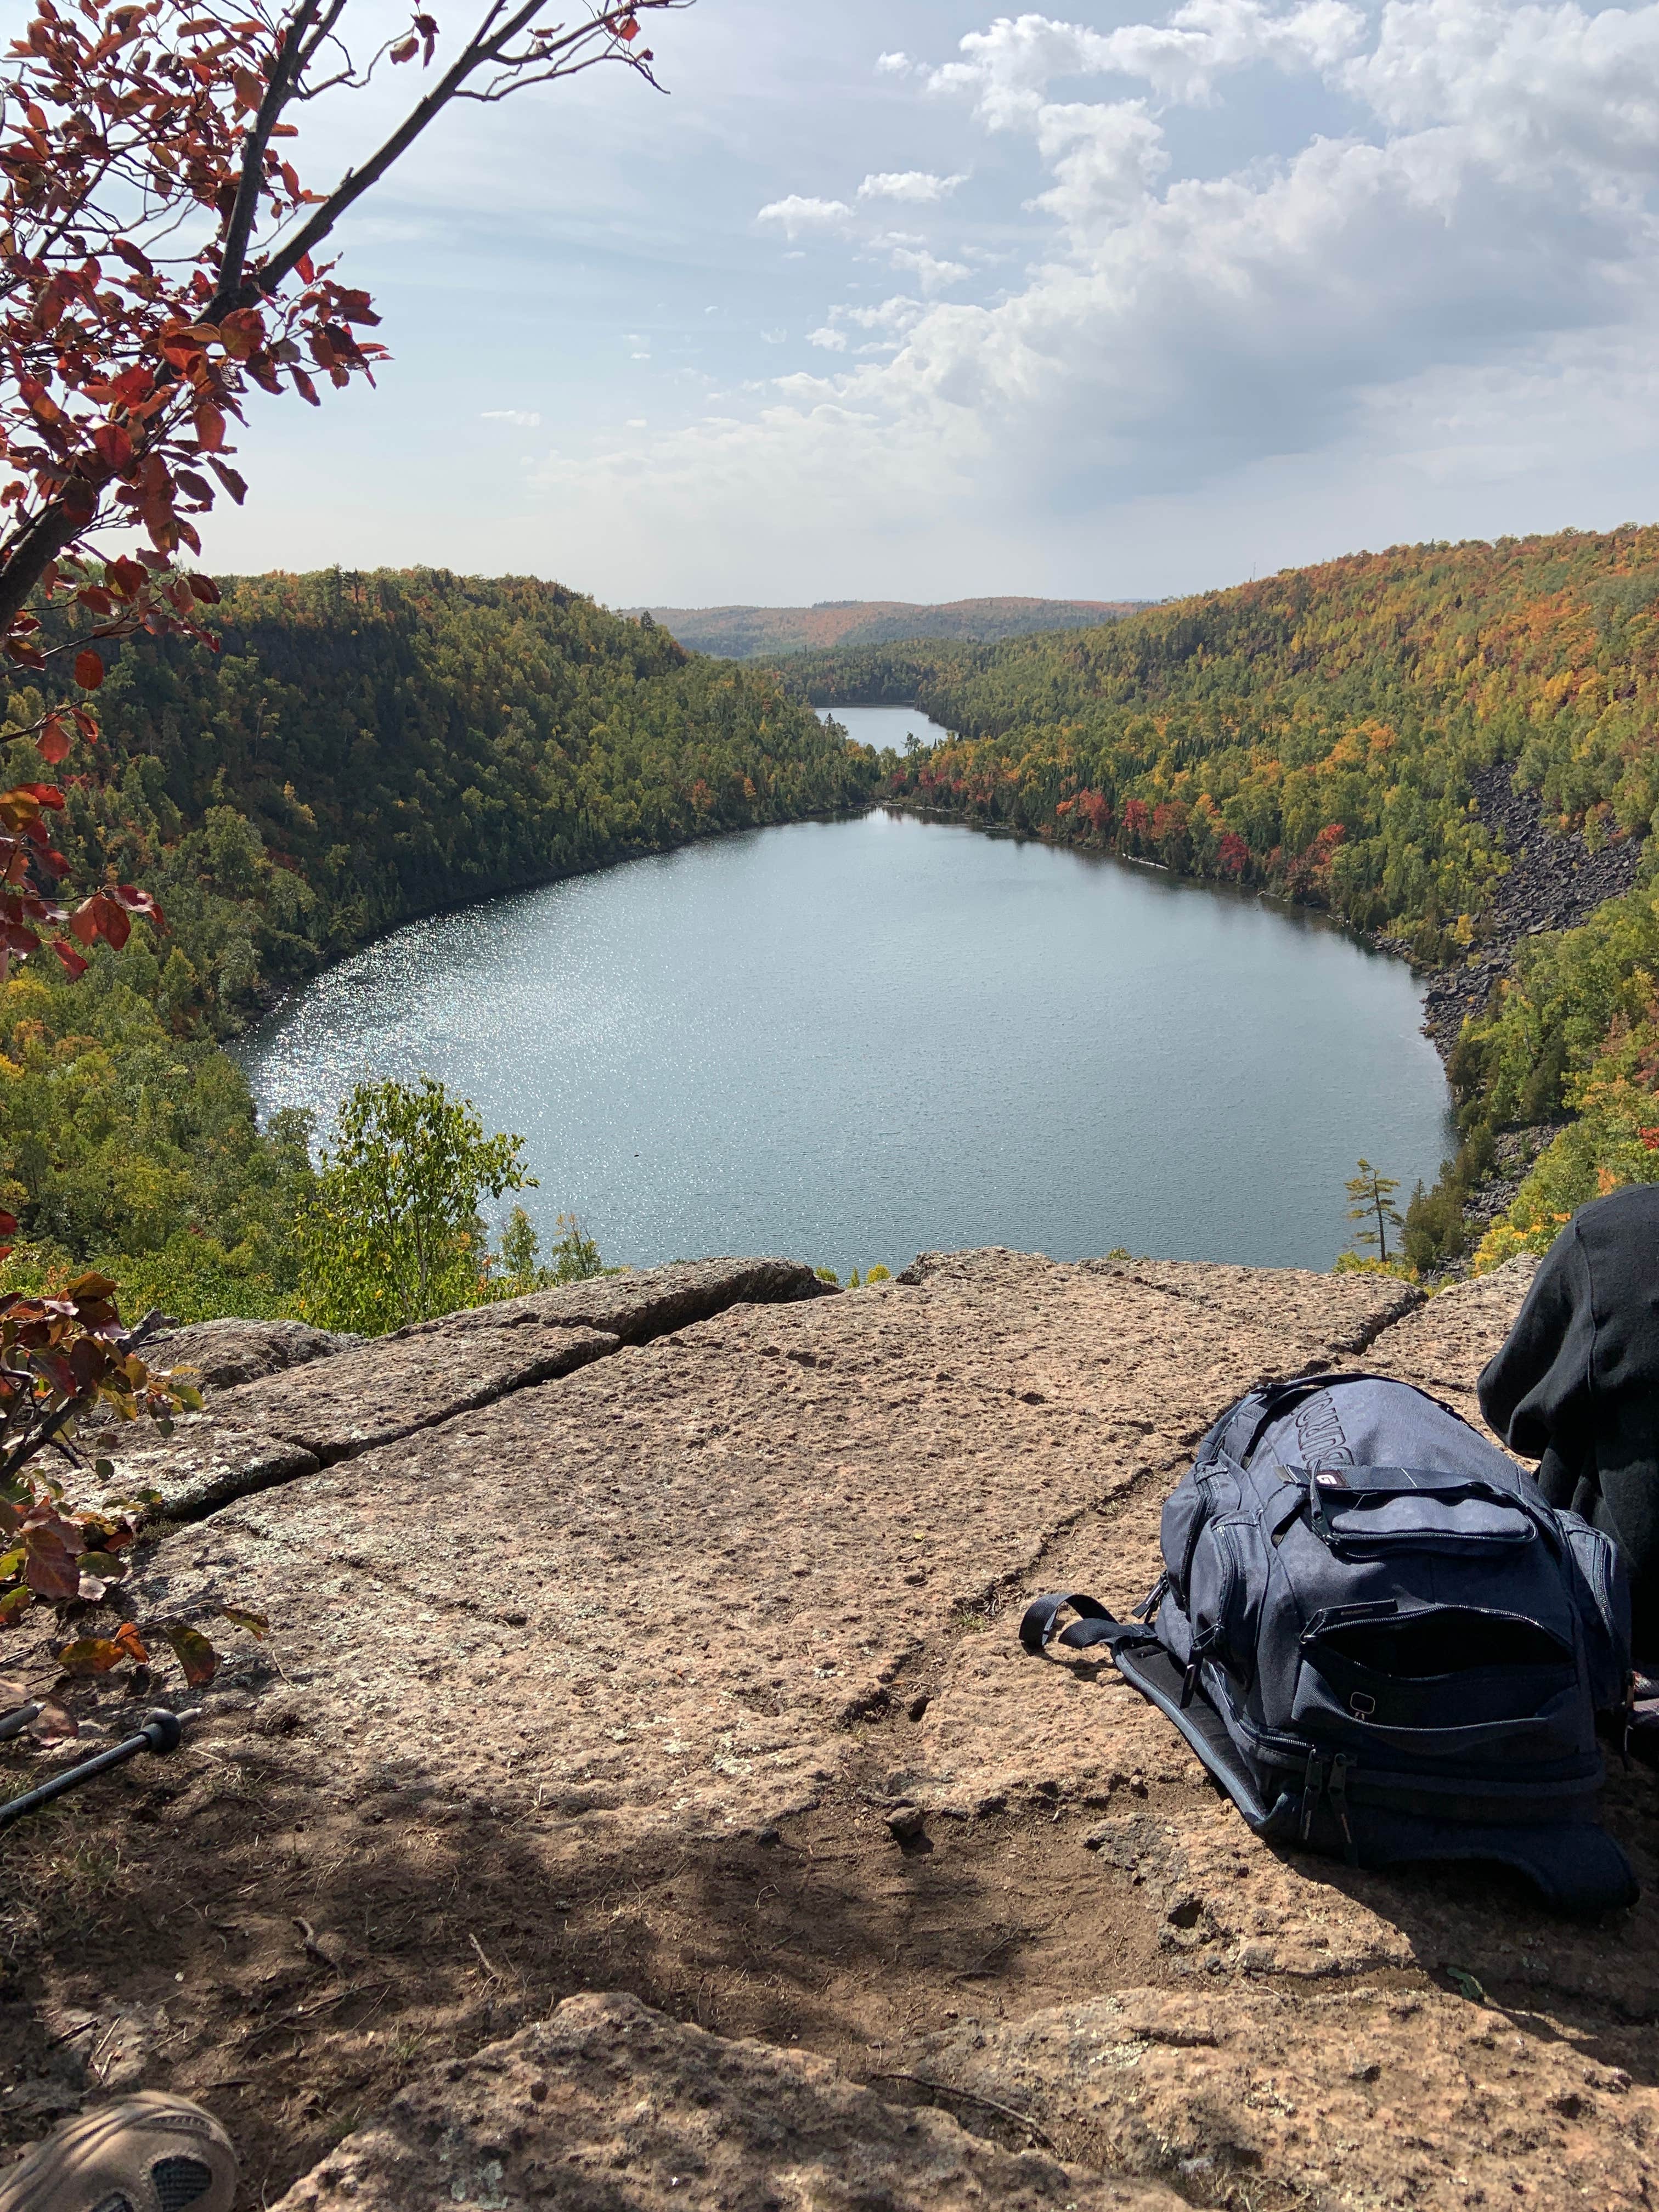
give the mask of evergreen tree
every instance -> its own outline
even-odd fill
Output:
[[[1375,1227],[1358,1231],[1357,1243],[1378,1248],[1378,1258],[1386,1265],[1389,1260],[1388,1231],[1390,1227],[1399,1230],[1403,1227],[1402,1218],[1392,1201],[1398,1187],[1398,1180],[1383,1176],[1362,1157],[1358,1163],[1358,1173],[1344,1186],[1350,1201],[1346,1218],[1356,1223],[1375,1221]]]

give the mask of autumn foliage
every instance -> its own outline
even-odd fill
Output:
[[[141,1353],[159,1316],[131,1330],[122,1324],[110,1279],[89,1273],[55,1298],[13,1294],[0,1297],[0,1632],[11,1631],[37,1607],[52,1607],[72,1622],[66,1639],[51,1656],[58,1674],[71,1678],[133,1668],[136,1690],[147,1688],[161,1643],[168,1644],[191,1687],[211,1680],[218,1662],[213,1644],[197,1622],[170,1615],[144,1626],[123,1611],[100,1620],[99,1609],[120,1606],[144,1499],[76,1507],[68,1503],[64,1474],[88,1472],[76,1440],[76,1425],[99,1408],[123,1423],[146,1416],[167,1434],[175,1412],[200,1410],[200,1396],[185,1376],[152,1370]],[[223,1617],[261,1637],[267,1624],[257,1614],[220,1607]],[[52,1701],[47,1727],[54,1734],[75,1733],[73,1717]],[[114,1482],[112,1463],[100,1459],[90,1470],[108,1491]]]
[[[97,733],[86,699],[104,683],[106,643],[143,630],[211,640],[204,623],[220,594],[211,580],[178,565],[202,550],[197,521],[222,493],[240,502],[248,487],[234,463],[234,434],[254,392],[319,404],[319,384],[343,387],[383,357],[372,301],[325,258],[337,223],[455,100],[490,101],[616,60],[653,82],[638,18],[690,0],[646,0],[586,9],[576,23],[552,21],[544,0],[494,0],[451,52],[426,11],[388,40],[377,15],[363,52],[347,42],[367,21],[367,0],[296,0],[278,7],[220,0],[37,0],[0,76],[0,642],[13,668],[41,679],[43,707],[29,731],[49,768]],[[48,945],[73,976],[99,939],[119,946],[138,914],[161,926],[156,903],[131,884],[99,884],[71,902],[46,819],[63,801],[53,786],[32,784],[0,794],[0,970]],[[416,64],[424,86],[390,133],[325,191],[301,181],[298,119],[314,99],[361,91],[380,68]],[[112,532],[138,542],[110,551]]]

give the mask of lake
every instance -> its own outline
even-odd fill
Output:
[[[948,733],[915,707],[839,707],[817,708],[821,720],[832,716],[847,728],[850,738],[879,750],[887,746],[902,754],[906,749],[907,738],[914,735],[921,744],[928,744],[940,740]]]
[[[488,1127],[522,1133],[540,1189],[526,1196],[542,1229],[574,1207],[608,1261],[641,1265],[708,1254],[778,1253],[836,1268],[904,1266],[917,1250],[1000,1243],[1067,1259],[1112,1250],[1328,1268],[1347,1239],[1342,1185],[1362,1152],[1408,1189],[1451,1148],[1447,1091],[1409,971],[1318,920],[1133,865],[879,811],[861,817],[746,832],[407,926],[315,980],[240,1045],[260,1107],[306,1106],[323,1121],[356,1079],[430,1072],[475,1101]]]

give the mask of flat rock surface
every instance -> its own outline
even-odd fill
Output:
[[[441,1334],[371,1341],[300,1370],[285,1372],[214,1395],[211,1410],[219,1420],[303,1446],[325,1464],[351,1457],[606,1357],[618,1347],[615,1335],[582,1326],[529,1329],[510,1325],[471,1328],[459,1341]]]
[[[368,1775],[431,1783],[498,1806],[613,1813],[635,1824],[718,1831],[775,1822],[835,1776],[848,1723],[885,1705],[890,1684],[929,1642],[1029,1574],[1057,1530],[1188,1449],[1224,1401],[1264,1368],[1293,1371],[1398,1301],[1399,1285],[1201,1268],[1190,1291],[1003,1253],[929,1264],[922,1282],[781,1307],[747,1307],[409,1436],[387,1449],[266,1492],[164,1550],[169,1604],[204,1602],[236,1589],[283,1627],[283,1670],[313,1696],[307,1735],[328,1753],[332,1788],[361,1787]],[[375,1376],[391,1375],[391,1399],[440,1340],[423,1334],[343,1355],[317,1370],[318,1409],[280,1413],[310,1449],[362,1424]],[[470,1334],[469,1354],[528,1360],[580,1331],[512,1328]],[[390,1705],[422,1718],[419,1753],[370,1743],[368,1721]],[[359,1631],[344,1599],[368,1577],[381,1630],[371,1665],[352,1657]],[[278,1418],[274,1382],[221,1395],[222,1418]]]
[[[1161,1717],[1088,1653],[1026,1658],[1013,1628],[1036,1589],[1089,1589],[1123,1611],[1155,1578],[1160,1504],[1216,1413],[1262,1377],[1358,1363],[1416,1381],[1462,1409],[1525,1291],[1522,1267],[1422,1300],[1390,1279],[1148,1262],[1064,1264],[992,1251],[923,1257],[900,1281],[840,1296],[744,1303],[631,1346],[618,1308],[435,1327],[220,1395],[210,1421],[312,1378],[335,1392],[295,1432],[324,1444],[422,1371],[500,1377],[500,1395],[346,1458],[244,1497],[160,1543],[134,1595],[144,1617],[231,1604],[270,1615],[269,1644],[219,1631],[226,1660],[175,1761],[126,1769],[106,1783],[114,1921],[96,1963],[46,1826],[17,1832],[12,1936],[31,2001],[0,2008],[16,2114],[66,2109],[112,2079],[179,2087],[222,2111],[245,2145],[250,2204],[274,2201],[347,2136],[294,2203],[450,2202],[654,2205],[681,2152],[707,2203],[848,2205],[1114,2200],[1063,2168],[1173,2184],[1189,2203],[1243,2208],[1650,2201],[1659,1791],[1646,1773],[1613,1778],[1606,1812],[1650,1887],[1635,1911],[1596,1926],[1553,1921],[1508,1878],[1470,1868],[1371,1875],[1258,1844]],[[612,1348],[556,1380],[514,1382],[513,1360],[597,1325]],[[542,2119],[505,2116],[532,2063],[508,2051],[565,2051]],[[131,1724],[121,1683],[69,1692],[91,1730]],[[459,2164],[421,2198],[409,2160],[447,2138]],[[836,2111],[857,2121],[873,2165],[838,2164]],[[728,2058],[747,2121],[714,2124]]]
[[[803,1263],[773,1258],[715,1258],[598,1277],[411,1326],[402,1335],[453,1334],[513,1324],[595,1328],[634,1345],[690,1325],[739,1304],[778,1304],[821,1297],[833,1292]]]
[[[1659,2090],[1605,2057],[1597,2036],[1451,1991],[1366,1980],[1308,1988],[1258,1984],[1126,1990],[988,2027],[958,2027],[923,2039],[916,2068],[1030,2114],[1054,2138],[1090,2148],[1091,2164],[1164,2167],[1197,2203],[1257,2203],[1261,2188],[1294,2175],[1304,2203],[1453,2212],[1483,2203],[1644,2208],[1654,2201]]]
[[[176,1519],[195,1519],[234,1499],[315,1471],[320,1464],[317,1453],[292,1441],[252,1431],[214,1413],[180,1417],[171,1437],[162,1441],[147,1420],[100,1438],[100,1446],[112,1455],[117,1478],[103,1490],[105,1498],[160,1497],[161,1511]]]
[[[1480,1370],[1499,1348],[1537,1269],[1537,1259],[1523,1254],[1485,1276],[1451,1285],[1386,1332],[1366,1362],[1375,1370],[1411,1382],[1447,1404],[1486,1433],[1474,1392]]]
[[[258,1321],[227,1318],[161,1332],[149,1340],[145,1356],[155,1366],[190,1369],[202,1385],[216,1390],[255,1382],[277,1372],[311,1363],[362,1344],[366,1340],[355,1334],[327,1331],[293,1320]]]
[[[946,2212],[991,2205],[1018,2212],[1062,2206],[1080,2212],[1182,2212],[1182,2200],[1161,2185],[1110,2180],[1067,2166],[1035,2148],[1016,2154],[971,2135],[941,2112],[904,2109],[850,2081],[826,2059],[717,2036],[669,2021],[623,1995],[568,1999],[551,2017],[404,2092],[381,2122],[352,2136],[283,2199],[279,2212],[408,2212],[428,2205],[569,2208],[574,2212],[654,2212],[660,2208],[880,2208],[888,2212]]]

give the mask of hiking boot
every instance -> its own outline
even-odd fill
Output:
[[[0,2212],[230,2212],[236,2185],[237,2162],[230,2138],[210,2113],[182,2098],[145,2091],[73,2118],[0,2178]]]

